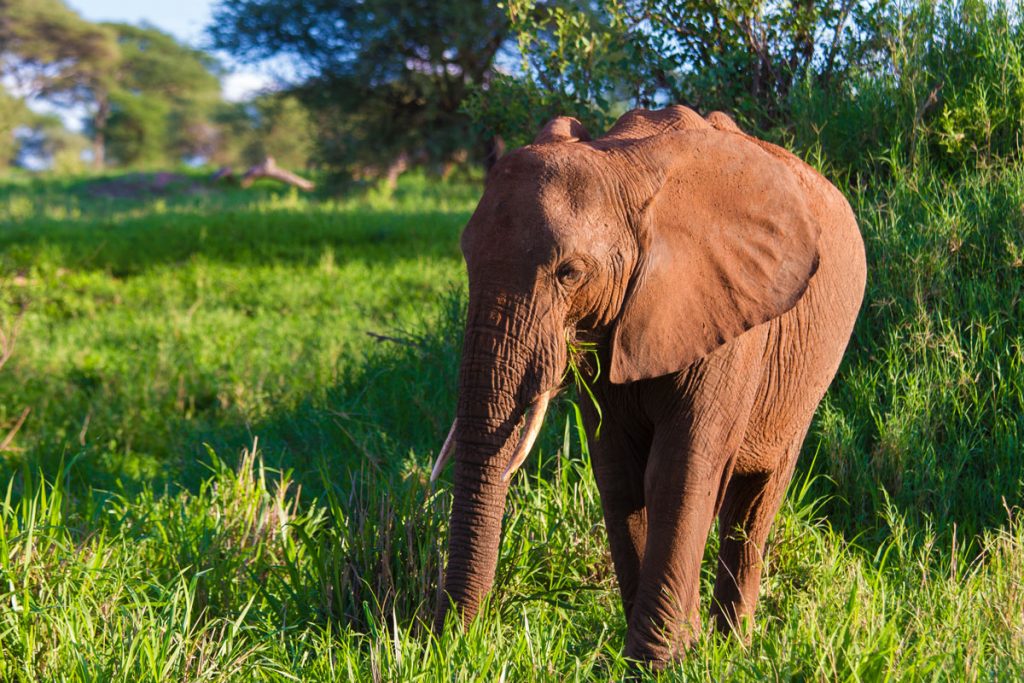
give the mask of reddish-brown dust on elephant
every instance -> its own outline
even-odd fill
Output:
[[[700,627],[699,565],[711,526],[717,517],[721,540],[711,614],[717,628],[730,632],[752,617],[757,599],[767,538],[814,412],[839,366],[861,303],[866,275],[863,245],[850,205],[835,187],[792,154],[742,133],[727,116],[715,113],[705,119],[683,106],[656,111],[637,110],[624,115],[605,136],[592,140],[578,121],[562,117],[549,123],[532,144],[504,156],[489,173],[484,194],[461,239],[469,276],[469,300],[455,423],[435,467],[435,478],[450,457],[455,465],[447,568],[436,623],[439,629],[453,605],[468,623],[493,583],[509,477],[528,455],[552,394],[561,387],[567,362],[567,338],[594,343],[603,369],[591,387],[602,410],[600,438],[594,437],[599,419],[589,401],[581,402],[611,550],[628,624],[626,654],[656,667],[682,655]]]

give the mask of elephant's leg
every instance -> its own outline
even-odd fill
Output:
[[[806,433],[804,429],[790,441],[777,461],[779,465],[774,472],[733,475],[728,485],[719,514],[720,545],[711,617],[716,629],[723,633],[735,632],[744,638],[749,634],[758,597],[767,541],[771,526],[782,502]]]
[[[600,438],[591,440],[590,447],[593,469],[600,493],[611,553],[620,589],[625,617],[629,620],[636,593],[647,533],[647,518],[644,500],[644,469],[651,440],[621,427],[615,420],[606,418],[602,425]]]
[[[656,669],[683,655],[700,630],[699,599],[700,567],[709,530],[714,518],[714,508],[721,477],[721,468],[708,460],[676,452],[672,458],[654,446],[645,482],[648,522],[646,545],[633,612],[630,616],[625,655],[631,658],[646,661]]]
[[[685,373],[644,383],[640,393],[646,413],[655,427],[644,480],[644,495],[647,513],[647,533],[637,592],[628,627],[626,656],[650,662],[655,668],[681,656],[700,630],[699,599],[700,568],[710,527],[714,519],[722,490],[747,429],[757,385],[751,378],[759,377],[765,337],[765,330],[754,329],[691,366]]]

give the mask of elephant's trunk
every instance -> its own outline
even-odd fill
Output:
[[[475,616],[481,601],[491,588],[496,568],[502,520],[508,485],[501,477],[515,441],[514,429],[517,416],[512,397],[486,396],[487,390],[473,390],[464,386],[460,394],[460,408],[455,427],[454,482],[448,548],[449,559],[445,575],[444,590],[437,610],[435,627],[440,631],[451,601],[459,609],[463,622],[468,623]],[[463,408],[469,402],[486,409],[504,405],[506,416],[475,415]]]
[[[481,602],[491,589],[497,564],[502,519],[508,484],[501,481],[502,467],[481,467],[457,458],[454,469],[454,490],[448,546],[449,560],[445,574],[444,589],[436,612],[435,631],[441,631],[449,608],[453,605],[459,611],[462,622],[466,625],[475,617]]]
[[[456,606],[465,625],[475,617],[482,600],[492,587],[497,563],[502,521],[508,487],[506,472],[514,457],[522,460],[543,418],[542,410],[533,410],[520,440],[516,429],[525,409],[534,402],[546,404],[547,393],[539,390],[552,384],[548,352],[538,352],[538,344],[526,341],[531,335],[528,306],[476,305],[471,302],[461,369],[459,401],[454,429],[454,487],[444,588],[435,617],[435,629],[440,632],[451,603]],[[548,343],[539,345],[547,349],[553,345]]]

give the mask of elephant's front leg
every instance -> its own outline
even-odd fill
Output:
[[[602,419],[600,438],[589,438],[592,465],[600,494],[611,553],[620,589],[625,617],[628,623],[636,595],[647,532],[647,517],[644,499],[644,474],[650,443],[650,430],[641,428],[627,429],[616,415],[607,415]],[[584,407],[584,419],[590,434],[594,434],[598,419],[590,405]]]
[[[700,630],[699,601],[700,568],[709,531],[748,423],[758,384],[761,354],[764,347],[764,331],[752,331],[671,379],[661,380],[644,392],[647,412],[656,424],[645,474],[645,497],[647,516],[647,533],[637,595],[628,624],[626,656],[648,661],[657,668],[682,655]]]
[[[726,464],[718,459],[703,456],[698,451],[680,452],[678,445],[664,443],[669,437],[656,437],[646,475],[645,496],[647,503],[647,535],[635,604],[628,622],[626,657],[647,662],[654,668],[661,668],[683,654],[700,631],[699,600],[700,568],[706,542],[715,514],[715,507]]]

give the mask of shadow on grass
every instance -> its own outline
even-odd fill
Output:
[[[184,264],[196,258],[215,263],[258,266],[273,263],[316,264],[329,247],[342,262],[353,252],[360,258],[389,259],[398,251],[424,257],[459,257],[454,237],[468,217],[468,213],[433,210],[398,212],[366,210],[313,213],[296,209],[233,209],[214,215],[184,213],[165,218],[156,229],[152,217],[123,218],[111,223],[102,221],[62,222],[41,230],[34,222],[0,230],[0,267],[7,271],[26,272],[41,268],[107,272],[117,278],[133,277],[157,266]]]

